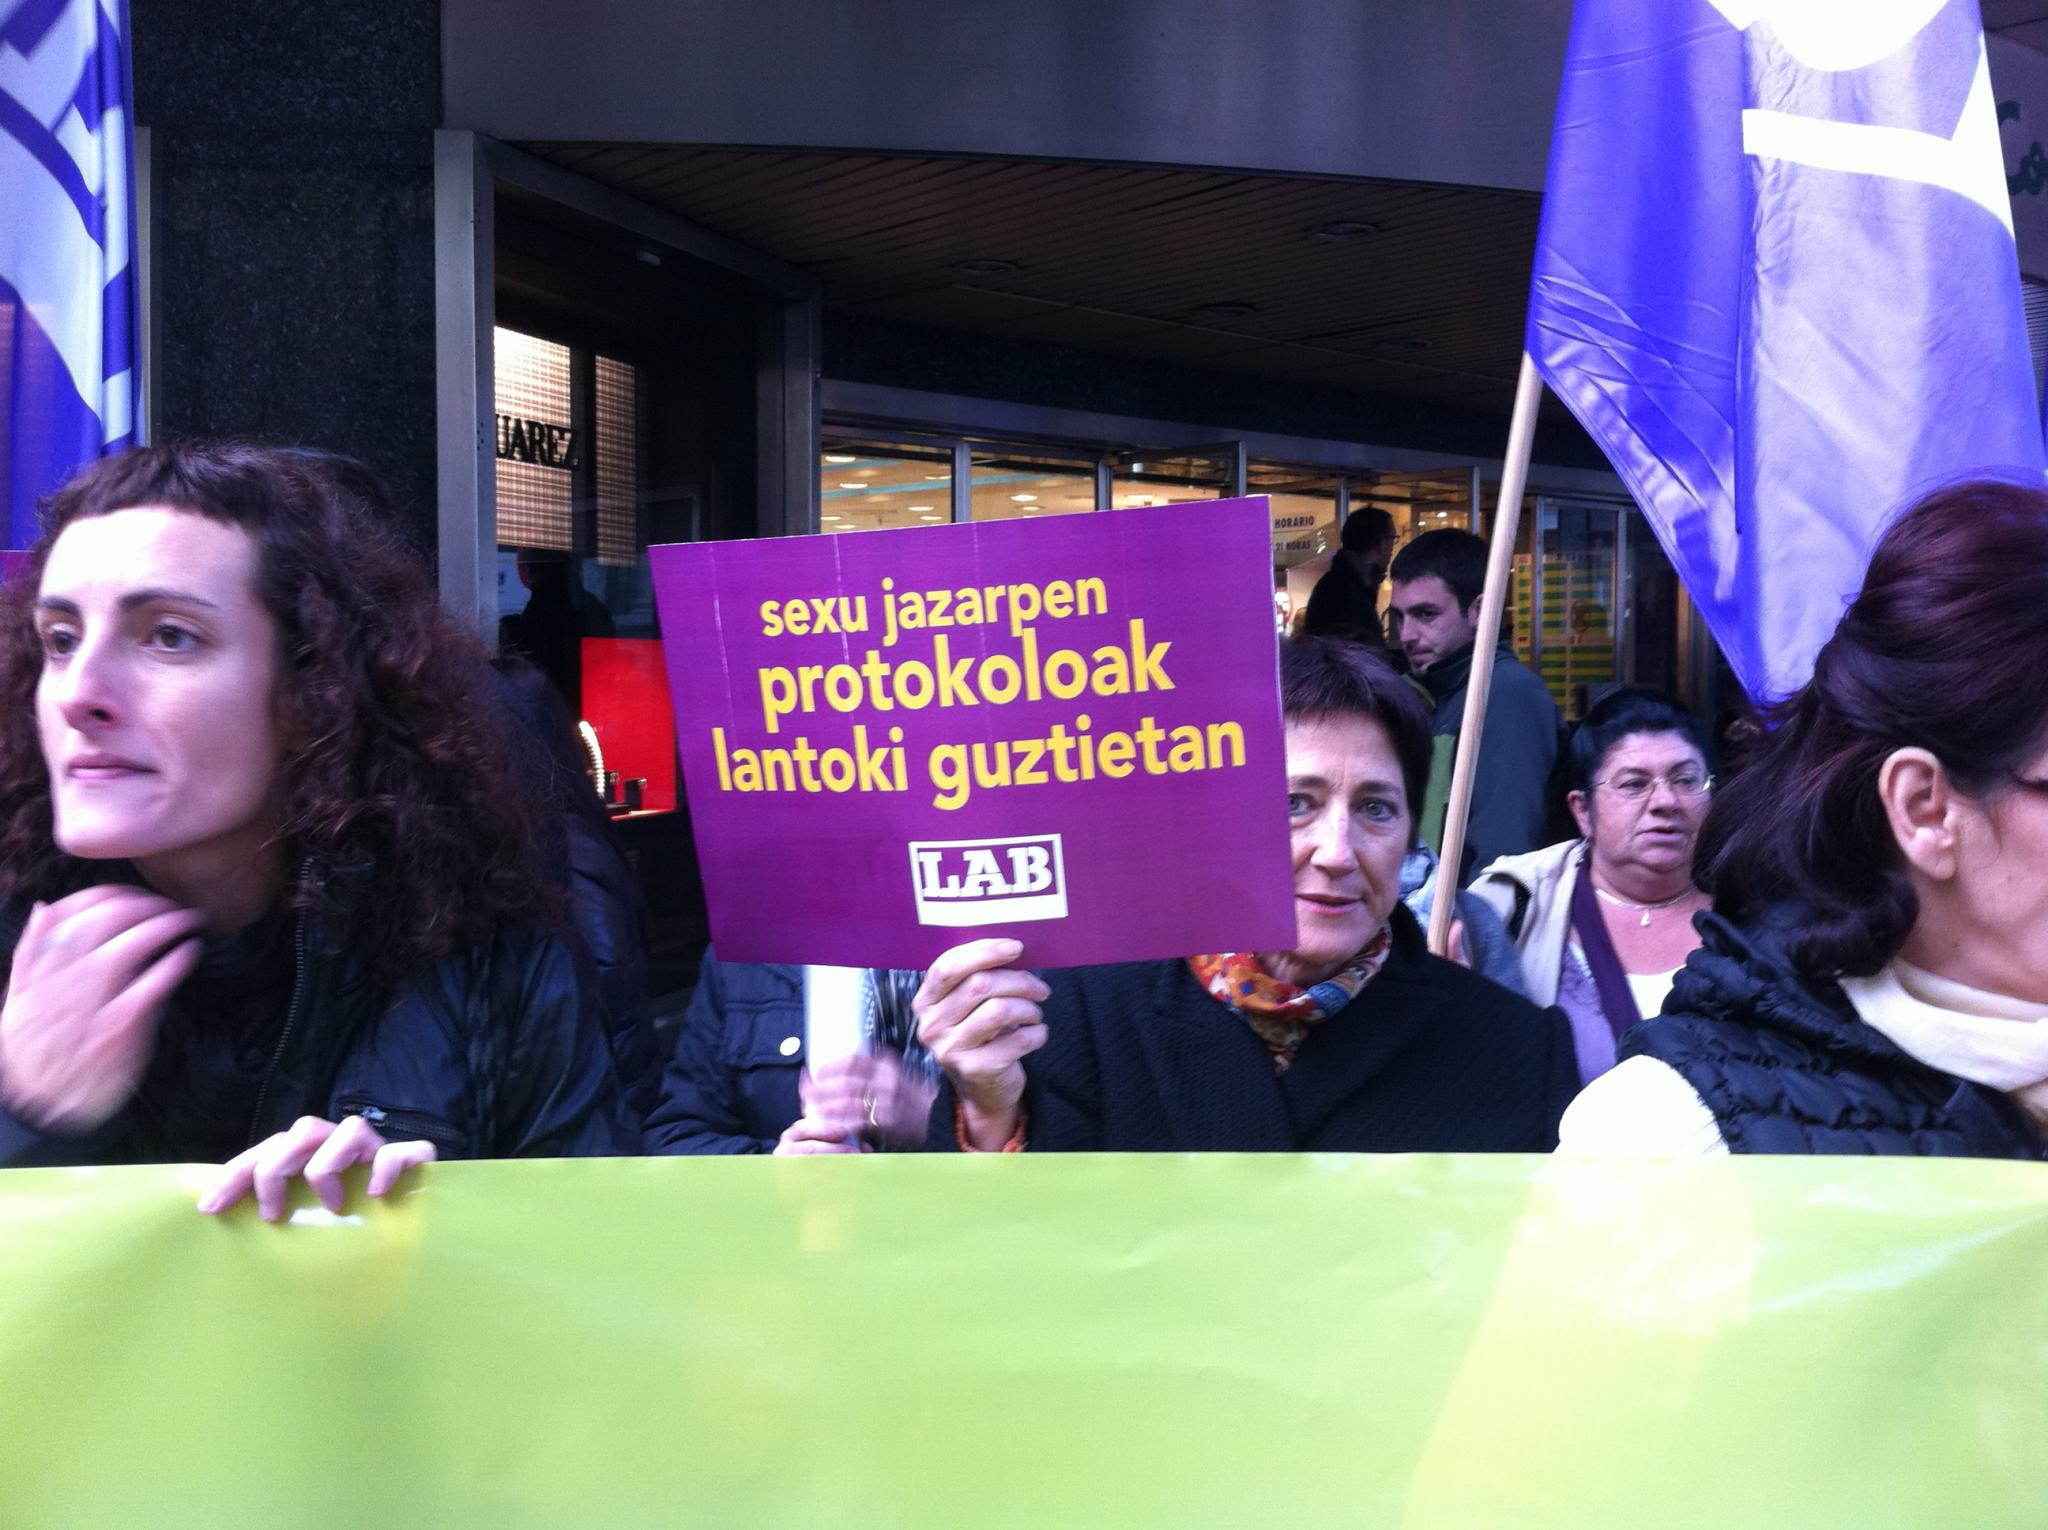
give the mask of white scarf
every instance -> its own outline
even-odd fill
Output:
[[[1991,1087],[2011,1095],[2034,1120],[2048,1125],[2048,1011],[2035,1004],[1966,986],[1896,959],[1874,976],[1842,978],[1840,985],[1862,1019],[1920,1062],[1961,1079]]]

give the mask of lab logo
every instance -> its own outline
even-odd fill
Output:
[[[929,926],[960,927],[1066,918],[1068,912],[1061,835],[1051,834],[975,840],[912,842],[908,843],[918,923]]]

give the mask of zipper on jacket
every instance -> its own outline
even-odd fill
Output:
[[[426,1140],[442,1151],[459,1152],[463,1146],[460,1134],[451,1124],[425,1113],[398,1108],[388,1109],[366,1101],[347,1099],[339,1103],[339,1112],[344,1115],[357,1115],[373,1126],[390,1142],[410,1140]]]
[[[294,972],[291,996],[283,1027],[259,1088],[247,1133],[248,1145],[253,1146],[262,1140],[261,1126],[275,1075],[282,1062],[303,1004],[306,975],[307,932],[305,915],[301,912],[294,915]],[[301,867],[301,881],[311,874],[310,856]]]

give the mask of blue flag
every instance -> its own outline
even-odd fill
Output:
[[[5,495],[6,535],[0,546],[27,547],[37,534],[35,505],[85,462],[133,443],[138,393],[126,0],[0,0],[0,489]]]
[[[1861,578],[1878,533],[1900,507],[1937,484],[1979,474],[2041,476],[2043,463],[2011,219],[1976,0],[1578,0],[1561,88],[1525,340],[1542,376],[1594,437],[1634,495],[1746,689],[1764,699],[1801,686]]]

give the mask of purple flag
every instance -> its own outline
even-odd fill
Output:
[[[691,819],[719,954],[730,960],[921,968],[949,946],[997,934],[1021,939],[1029,966],[1057,966],[1293,946],[1295,929],[1272,598],[1270,511],[1263,499],[839,535],[656,547],[651,556]]]
[[[126,0],[0,0],[0,487],[7,519],[3,540],[26,547],[38,534],[35,503],[92,458],[126,448],[134,439],[139,372],[136,355]]]
[[[1945,481],[1985,474],[2040,479],[2044,461],[1992,95],[1976,0],[1579,0],[1559,99],[1525,343],[1545,380],[1588,429],[1632,492],[1747,690],[1764,699],[1801,686],[1859,582],[1879,530],[1906,503]]]

